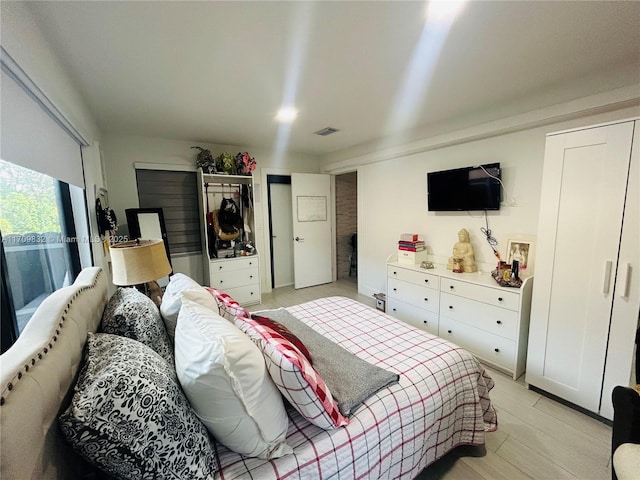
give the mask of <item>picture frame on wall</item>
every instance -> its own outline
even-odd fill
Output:
[[[535,246],[533,241],[520,239],[509,239],[507,244],[506,257],[506,263],[511,264],[516,259],[519,263],[519,272],[521,277],[527,277],[533,275],[533,270],[535,255]]]

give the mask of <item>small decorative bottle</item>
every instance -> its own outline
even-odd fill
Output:
[[[464,272],[464,268],[463,264],[464,260],[463,258],[455,257],[452,260],[452,271],[456,273],[462,273]]]

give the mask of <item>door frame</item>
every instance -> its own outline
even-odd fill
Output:
[[[268,224],[269,253],[270,269],[270,284],[273,288],[275,284],[275,270],[274,266],[273,237],[272,232],[273,228],[272,221],[271,187],[272,184],[278,184],[291,185],[291,175],[269,174],[267,176],[267,202]]]
[[[332,243],[333,243],[333,264],[334,274],[333,281],[337,281],[337,259],[336,242],[337,238],[336,217],[336,186],[335,177],[342,174],[352,173],[356,173],[359,182],[363,175],[360,167],[339,167],[327,170],[323,172],[331,175],[331,216],[334,227]],[[358,182],[357,199],[357,247],[358,255],[360,255],[362,238],[361,232],[364,232],[362,221],[362,214],[365,210],[365,202],[362,196],[361,189]],[[361,263],[358,257],[358,267],[357,284],[358,292],[365,290],[376,292],[365,285],[363,277],[360,273]]]

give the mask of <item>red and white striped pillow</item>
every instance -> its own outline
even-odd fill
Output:
[[[291,342],[276,332],[250,318],[239,316],[235,318],[235,325],[248,335],[260,348],[266,361],[268,372],[282,394],[300,414],[310,422],[326,430],[348,425],[349,420],[340,413],[338,406],[322,378],[305,357]]]
[[[251,314],[250,318],[266,328],[270,329],[270,333],[272,337],[280,336],[287,340],[302,353],[312,366],[313,364],[313,360],[308,350],[301,340],[285,326],[270,318],[255,314]]]
[[[203,287],[217,299],[220,315],[228,320],[233,321],[234,317],[241,316],[249,317],[250,315],[248,311],[229,295],[222,291],[212,287]]]

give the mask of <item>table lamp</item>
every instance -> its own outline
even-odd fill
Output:
[[[112,282],[118,286],[135,286],[153,300],[157,306],[161,303],[162,291],[156,281],[172,272],[172,268],[168,261],[163,240],[159,239],[144,240],[139,239],[112,245],[110,249],[112,266]]]

